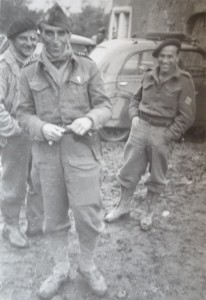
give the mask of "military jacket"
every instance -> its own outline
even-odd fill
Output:
[[[20,74],[20,69],[10,49],[8,49],[5,53],[0,56],[0,145],[3,146],[6,144],[6,139],[11,136],[20,134],[21,130],[16,119],[17,96],[18,90],[18,85]]]
[[[20,80],[19,104],[17,111],[18,120],[23,128],[28,131],[33,139],[37,141],[45,140],[42,134],[42,127],[45,123],[60,124],[66,125],[72,123],[76,118],[87,117],[91,119],[93,123],[93,129],[98,129],[104,125],[111,117],[111,103],[105,92],[102,77],[96,65],[91,59],[82,56],[78,56],[73,55],[69,65],[69,74],[67,79],[60,87],[56,85],[53,79],[47,73],[40,55],[37,59],[24,68]]]
[[[163,118],[171,120],[171,125],[166,132],[166,136],[168,139],[177,140],[193,123],[195,119],[195,90],[192,78],[190,74],[178,68],[175,71],[171,76],[164,81],[160,82],[158,75],[158,67],[146,72],[143,78],[142,83],[137,92],[132,98],[130,103],[129,112],[131,120],[135,116],[139,116],[140,112],[147,114],[155,118],[159,119]]]

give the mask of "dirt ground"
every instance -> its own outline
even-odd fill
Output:
[[[161,195],[153,227],[150,232],[142,232],[139,227],[139,219],[141,212],[144,208],[144,196],[146,192],[144,185],[145,176],[137,188],[132,204],[132,211],[131,216],[111,225],[106,225],[105,231],[100,238],[95,258],[98,265],[105,276],[108,286],[108,294],[101,299],[110,300],[120,299],[141,300],[206,300],[206,142],[200,143],[185,142],[181,144],[177,144],[172,156],[169,166],[168,179],[168,185],[165,195]],[[38,300],[36,293],[41,282],[52,268],[52,260],[45,246],[45,237],[32,238],[30,248],[25,250],[16,250],[9,247],[5,241],[0,238],[0,300]],[[102,191],[104,212],[108,211],[117,202],[119,195],[119,187],[116,181],[115,174],[122,163],[124,143],[104,143],[103,148],[103,182]],[[58,300],[98,300],[89,291],[85,283],[76,271],[79,251],[76,232],[73,225],[70,236],[69,254],[72,264],[71,280],[61,288],[58,297],[52,298]],[[22,212],[21,225],[25,228],[24,212]]]

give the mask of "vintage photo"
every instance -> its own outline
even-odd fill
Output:
[[[206,0],[0,0],[0,300],[98,300],[206,300],[206,78]]]

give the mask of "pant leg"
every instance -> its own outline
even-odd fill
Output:
[[[6,222],[14,225],[19,223],[19,216],[22,203],[25,201],[26,191],[26,183],[28,168],[29,153],[31,148],[31,142],[26,134],[22,133],[20,136],[12,137],[8,138],[8,142],[4,148],[2,148],[1,155],[2,168],[3,168],[1,181],[0,184],[0,191],[1,209],[4,220]]]
[[[79,238],[81,254],[86,259],[91,262],[99,234],[102,230],[104,228],[101,215],[101,205],[102,205],[100,193],[100,181],[101,167],[100,163],[96,158],[91,148],[82,141],[81,138],[74,140],[72,135],[66,135],[63,140],[62,147],[62,155],[65,177],[70,205],[74,215],[75,223]]]
[[[159,127],[151,126],[149,140],[147,150],[150,166],[150,176],[147,181],[146,184],[148,188],[151,192],[158,193],[158,194],[164,192],[166,185],[166,176],[168,168],[168,160],[173,148],[174,144],[173,142],[169,144],[165,141],[164,137],[165,127]]]
[[[69,205],[66,188],[64,176],[64,171],[61,162],[60,143],[55,143],[50,147],[47,142],[39,142],[36,153],[34,153],[34,160],[36,160],[36,155],[38,155],[38,159],[40,176],[40,180],[42,192],[44,208],[44,220],[43,229],[45,233],[53,233],[64,230],[69,228],[69,218],[68,213]]]
[[[148,136],[150,130],[150,126],[147,122],[140,120],[139,126],[132,126],[128,141],[127,141],[124,152],[124,163],[117,175],[117,178],[121,185],[127,188],[134,188],[137,184],[141,178],[141,177],[146,171],[148,160],[147,154],[146,147]]]
[[[38,160],[38,153],[34,156],[31,152],[28,167],[28,176],[27,181],[28,185],[27,192],[27,196],[26,203],[27,201],[26,210],[26,216],[28,223],[28,228],[35,230],[41,230],[43,225],[44,213],[43,202],[41,186],[40,179],[40,174]],[[38,144],[34,143],[32,149],[33,153],[37,151],[37,145]]]

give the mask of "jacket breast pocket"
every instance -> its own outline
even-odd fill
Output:
[[[75,102],[77,106],[80,106],[81,108],[88,107],[89,103],[89,99],[88,90],[89,79],[85,78],[82,78],[78,76],[74,78],[71,78],[69,83],[70,87],[71,94],[70,95]]]
[[[53,100],[54,94],[51,88],[47,82],[38,82],[32,81],[34,82],[30,82],[30,87],[32,91],[32,94],[34,98],[37,114],[40,113],[44,112],[48,110],[52,110],[54,106],[54,98]]]

